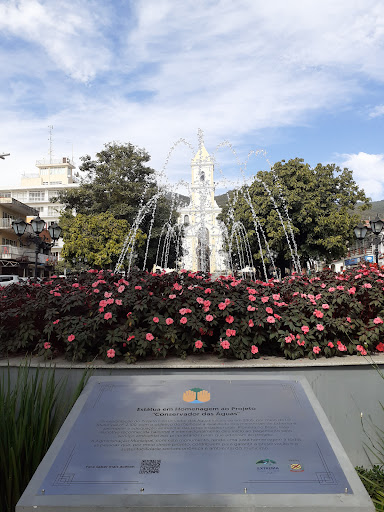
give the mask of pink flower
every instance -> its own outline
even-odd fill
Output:
[[[120,299],[116,299],[115,302],[116,304],[121,306],[122,304],[122,300]]]
[[[324,284],[323,282],[321,285],[321,288],[325,288],[326,286],[325,282]]]
[[[305,334],[307,334],[309,331],[309,327],[305,325],[304,324],[301,328],[302,332]]]
[[[254,306],[248,305],[247,309],[248,311],[252,311],[252,312],[256,310],[256,308]]]
[[[204,299],[200,297],[197,297],[196,299],[197,303],[202,304],[204,303]]]
[[[211,293],[211,289],[209,288],[208,287],[205,291],[205,294],[210,294]]]
[[[280,298],[280,294],[273,294],[272,297],[274,301],[278,301]]]
[[[183,317],[180,319],[180,323],[182,324],[186,324],[188,320],[187,317]]]
[[[356,292],[356,287],[352,287],[348,289],[348,293],[351,295],[355,294]]]
[[[195,343],[195,347],[199,349],[203,347],[203,344],[201,340],[197,340]]]
[[[256,299],[257,298],[253,295],[249,295],[249,297],[248,297],[250,301],[255,301]]]
[[[300,346],[304,346],[305,344],[305,340],[299,341],[301,340],[297,340],[297,344]]]
[[[135,286],[135,290],[142,290],[142,287],[140,286]]]
[[[257,346],[253,345],[252,344],[251,349],[252,354],[254,354],[258,353],[259,350]]]
[[[379,324],[383,324],[383,320],[379,317],[376,317],[373,321],[374,324],[379,325]]]
[[[226,317],[226,322],[230,324],[233,323],[234,319],[234,317],[230,315]]]
[[[313,313],[315,317],[316,316],[318,318],[323,318],[324,315],[323,312],[319,311],[320,310],[315,309]]]
[[[230,343],[226,340],[222,340],[220,344],[223,349],[229,349],[230,347]]]
[[[61,319],[56,319],[58,320],[53,321],[53,324],[58,324],[60,320]]]
[[[227,306],[231,304],[231,300],[228,298],[227,297],[224,301],[224,302]]]
[[[155,338],[154,337],[151,333],[147,333],[146,335],[146,339],[147,341],[151,341]]]
[[[322,308],[325,309],[329,309],[329,305],[327,304],[322,304]]]
[[[209,322],[213,320],[214,318],[213,316],[209,314],[209,315],[206,316],[206,321],[210,321]]]
[[[112,318],[112,314],[111,312],[107,312],[106,314],[105,312],[104,319],[105,319],[107,320]]]
[[[313,348],[313,352],[316,354],[319,354],[321,350],[322,349],[318,346],[314,346]]]
[[[154,323],[158,323],[159,322],[159,318],[157,317],[153,317],[153,321]]]
[[[72,334],[68,336],[68,341],[71,342],[75,339],[75,335]]]
[[[254,323],[252,319],[251,318],[248,322],[249,327],[253,327],[254,325]]]
[[[351,318],[350,317],[346,317],[346,321],[350,323],[351,323]]]
[[[382,342],[381,342],[376,346],[376,350],[380,352],[384,352],[384,343]]]
[[[285,342],[287,343],[291,343],[292,339],[290,334],[289,336],[285,337]]]
[[[112,292],[105,292],[104,295],[105,298],[110,298],[112,296]]]
[[[341,351],[345,351],[347,350],[346,346],[341,343],[342,342],[338,342],[338,350]]]
[[[270,323],[275,323],[276,320],[275,319],[273,316],[268,316],[267,318],[267,322]]]
[[[174,320],[171,318],[169,317],[165,320],[166,324],[166,325],[170,325],[174,323]]]
[[[261,296],[261,300],[264,304],[265,303],[269,301],[269,297],[265,296],[263,296],[262,298]]]
[[[334,344],[331,342],[329,342],[328,345],[328,347],[333,348],[334,348]]]
[[[369,283],[365,283],[363,286],[363,288],[370,289],[372,288],[372,285]]]
[[[327,290],[330,292],[336,291],[335,290],[335,288],[333,287],[331,287]]]
[[[121,293],[125,290],[125,286],[124,285],[120,285],[118,288],[118,292]]]
[[[78,288],[80,286],[79,283],[73,283],[72,286],[74,288]]]
[[[324,329],[324,325],[320,324],[317,324],[316,327],[318,331],[323,331]]]
[[[100,290],[96,288],[92,291],[94,291],[94,293],[99,293],[100,291]]]
[[[128,342],[135,338],[135,336],[134,335],[130,335],[127,339],[127,343]]]
[[[228,337],[235,336],[236,334],[236,330],[232,329],[227,329],[226,332],[226,336]]]
[[[51,348],[51,344],[49,342],[45,342],[44,345],[44,349],[46,349],[46,350]]]
[[[176,298],[176,295],[172,294],[170,296],[169,294],[169,299],[171,299],[171,300]]]
[[[218,308],[221,310],[223,310],[228,306],[223,302],[222,302],[218,304]]]
[[[107,356],[108,358],[112,358],[115,357],[115,350],[113,349],[109,349],[107,352]]]
[[[271,314],[273,314],[273,309],[271,307],[267,307],[266,309],[266,313]]]
[[[182,290],[182,286],[180,284],[176,283],[173,285],[173,289],[177,290],[178,291]]]

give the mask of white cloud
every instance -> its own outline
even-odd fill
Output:
[[[0,29],[4,32],[34,44],[43,49],[57,66],[76,80],[86,82],[94,78],[98,72],[106,69],[110,56],[109,51],[105,46],[105,42],[100,31],[100,20],[97,12],[91,9],[89,5],[78,0],[71,1],[63,0],[58,1],[20,0],[8,0],[0,5]]]
[[[360,151],[358,154],[348,154],[342,155],[343,159],[341,166],[346,167],[352,170],[354,178],[358,185],[365,190],[367,196],[371,197],[374,200],[382,200],[384,196],[384,183],[383,179],[384,173],[384,154],[368,154]]]
[[[383,116],[384,114],[384,105],[378,105],[374,107],[369,114],[369,117],[373,118]]]

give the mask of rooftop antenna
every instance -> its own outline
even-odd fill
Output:
[[[52,137],[53,125],[50,125],[48,126],[49,130],[49,163],[52,164],[53,148],[53,139]]]
[[[0,159],[3,159],[4,160],[6,156],[10,156],[10,153],[4,153],[0,154]]]

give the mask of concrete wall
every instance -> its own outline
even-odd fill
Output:
[[[288,367],[276,365],[272,367],[227,367],[194,368],[182,367],[176,368],[162,367],[165,363],[158,363],[159,368],[140,368],[133,366],[118,367],[112,366],[94,369],[92,375],[99,376],[118,376],[141,375],[144,380],[147,375],[163,375],[200,373],[207,374],[218,373],[224,375],[234,373],[265,375],[296,375],[306,377],[354,466],[370,466],[364,443],[370,444],[364,430],[374,436],[372,423],[384,430],[384,412],[381,408],[379,402],[384,403],[384,381],[379,374],[371,365],[325,366],[314,366]],[[72,368],[56,366],[56,373],[57,379],[67,378],[67,391],[68,395],[75,389],[84,372],[84,368]],[[13,383],[17,374],[17,367],[13,365],[10,369]],[[8,368],[0,365],[0,378]],[[36,368],[30,368],[29,372],[34,372]],[[384,365],[380,365],[381,371],[384,371]],[[360,414],[363,413],[363,427]]]

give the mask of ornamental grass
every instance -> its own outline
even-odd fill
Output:
[[[338,275],[327,269],[315,276],[293,275],[281,280],[253,281],[232,276],[222,276],[216,279],[200,274],[185,271],[159,274],[136,271],[124,278],[109,271],[90,270],[86,273],[64,279],[55,277],[42,283],[13,285],[0,289],[0,353],[8,356],[21,353],[38,354],[50,359],[60,354],[73,361],[85,361],[100,357],[110,362],[124,359],[129,363],[144,359],[173,356],[184,358],[190,354],[211,353],[221,357],[252,360],[269,354],[289,359],[335,357],[384,351],[384,269],[364,266]]]
[[[71,397],[65,399],[66,393],[66,380],[62,380],[56,383],[54,367],[30,369],[27,363],[18,368],[16,380],[12,381],[10,367],[5,371],[0,381],[0,511],[5,512],[14,512],[16,504],[55,437],[63,421],[81,392],[89,376],[89,371],[85,371],[79,384]]]

